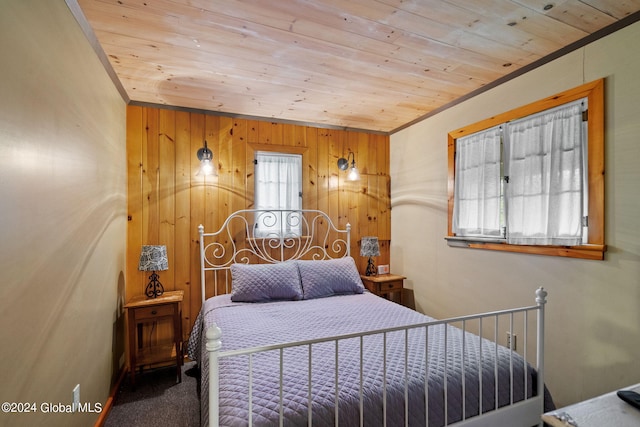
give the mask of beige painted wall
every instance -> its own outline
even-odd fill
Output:
[[[638,49],[640,22],[613,34],[391,136],[391,177],[392,215],[391,264],[395,272],[408,276],[407,285],[413,288],[417,309],[437,317],[446,317],[471,312],[533,304],[534,290],[542,284],[549,292],[546,350],[547,382],[558,405],[565,405],[640,381],[640,221],[640,63]],[[591,261],[448,247],[444,238],[447,231],[447,132],[602,77],[606,77],[606,242],[609,248],[604,261]]]
[[[86,426],[95,423],[98,414],[74,414],[44,413],[41,404],[71,404],[73,387],[80,383],[81,403],[105,403],[123,348],[121,332],[121,306],[118,295],[123,295],[126,228],[126,184],[125,105],[63,0],[0,0],[0,229],[0,402],[35,402],[37,412],[26,414],[0,414],[0,426]]]

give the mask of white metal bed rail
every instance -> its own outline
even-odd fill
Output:
[[[406,427],[409,418],[408,379],[406,375],[408,339],[406,337],[410,330],[425,329],[425,352],[428,347],[429,328],[439,325],[452,326],[462,323],[463,359],[465,354],[466,326],[469,321],[479,320],[479,333],[477,338],[482,342],[483,338],[483,320],[494,319],[494,340],[495,344],[494,373],[495,408],[483,414],[482,399],[482,387],[483,369],[479,370],[480,391],[479,400],[479,415],[466,418],[466,398],[462,399],[463,410],[462,421],[453,424],[457,426],[490,426],[503,425],[529,427],[536,424],[542,426],[540,416],[544,411],[544,309],[547,293],[542,287],[536,291],[536,305],[531,306],[464,316],[410,325],[288,343],[228,351],[220,351],[222,331],[215,325],[209,327],[206,333],[207,340],[206,347],[209,357],[209,426],[218,427],[219,413],[219,359],[244,355],[249,355],[249,425],[252,426],[251,385],[252,356],[258,353],[269,351],[279,351],[280,363],[280,425],[283,425],[283,349],[305,346],[309,346],[308,425],[312,426],[311,363],[312,353],[311,348],[314,344],[335,342],[335,425],[339,426],[338,393],[338,354],[339,342],[356,338],[360,338],[360,425],[363,426],[363,397],[362,393],[363,365],[363,348],[362,341],[365,336],[382,335],[384,344],[382,409],[385,426],[387,416],[386,383],[387,374],[386,365],[386,336],[392,332],[405,331],[405,342],[404,417]],[[522,354],[525,386],[524,400],[514,403],[513,399],[514,391],[513,379],[514,375],[513,358],[514,350],[510,347],[510,405],[498,409],[498,383],[497,379],[498,349],[498,317],[509,316],[510,332],[513,336],[514,314],[523,314],[523,326],[525,347]],[[536,361],[534,367],[537,373],[536,394],[529,397],[526,392],[527,368],[529,362],[527,358],[526,336],[530,312],[537,312],[536,345]],[[425,375],[425,416],[428,427],[428,372],[429,368],[427,364]],[[444,384],[444,409],[448,407],[446,386],[448,381],[445,363]],[[462,369],[462,390],[465,397],[465,377]],[[446,345],[446,331],[449,329],[445,327],[445,358],[449,355]],[[483,345],[480,345],[480,364],[482,364]],[[448,410],[445,409],[445,425],[449,425],[447,418]]]

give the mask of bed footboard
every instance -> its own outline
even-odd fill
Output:
[[[209,391],[208,395],[209,399],[209,426],[218,426],[219,414],[219,372],[218,355],[222,345],[221,337],[222,333],[220,329],[217,325],[211,325],[206,331],[206,350],[209,356]]]
[[[363,361],[366,357],[366,346],[362,344],[371,336],[379,336],[383,345],[381,364],[383,373],[380,393],[382,425],[394,425],[398,422],[388,422],[388,412],[394,411],[397,420],[399,410],[405,425],[410,425],[415,402],[410,404],[416,395],[422,395],[422,416],[428,426],[432,411],[436,411],[440,405],[444,408],[441,421],[440,414],[436,425],[477,426],[506,425],[528,427],[535,425],[542,426],[541,414],[545,412],[544,361],[544,311],[547,293],[542,287],[536,291],[536,305],[429,322],[419,324],[284,344],[221,352],[223,332],[215,324],[206,330],[206,348],[209,358],[209,426],[219,426],[219,364],[221,359],[241,356],[249,360],[247,376],[249,395],[248,425],[253,425],[251,392],[253,388],[252,362],[267,351],[279,355],[279,390],[272,391],[279,396],[279,422],[282,426],[287,403],[283,383],[285,364],[283,354],[293,348],[303,348],[308,358],[309,375],[308,406],[308,425],[325,424],[314,419],[311,370],[314,345],[335,345],[335,374],[334,395],[333,423],[366,426],[364,401],[372,399],[364,396]],[[358,391],[352,410],[358,414],[344,423],[343,393],[345,385],[339,377],[340,363],[343,357],[338,350],[354,343],[359,343],[359,385],[350,384]],[[426,354],[422,365],[423,379],[409,373],[410,358],[408,348],[410,335],[424,336],[424,353],[430,351],[437,327],[444,332],[444,354],[437,356],[445,361],[443,368],[436,368]],[[523,321],[524,347],[518,355],[514,349],[498,345],[498,319],[506,318],[512,335],[515,329],[514,320],[516,316]],[[404,373],[387,373],[394,351],[386,347],[393,337],[398,336],[404,341]],[[535,362],[527,360],[527,331],[532,314],[536,317],[536,324],[531,323],[531,330],[535,329]],[[460,359],[463,367],[460,379],[453,379],[448,367],[449,359]],[[508,391],[504,390],[504,382],[498,382],[499,370],[508,365]],[[460,412],[451,412],[450,408],[457,403],[450,398],[460,391],[462,395]],[[515,382],[523,382],[524,397],[517,397]],[[470,389],[478,387],[473,393],[479,394],[477,403],[468,396]],[[456,335],[462,341],[455,345],[449,345]],[[443,403],[434,404],[434,400],[442,397]],[[393,381],[401,385],[394,389]],[[345,368],[354,371],[351,365]],[[519,372],[525,372],[521,379]],[[443,370],[444,376],[437,373]],[[487,328],[492,332],[484,333]],[[468,356],[477,353],[477,357]]]

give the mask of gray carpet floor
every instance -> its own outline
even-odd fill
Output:
[[[109,427],[165,427],[196,427],[200,425],[199,384],[199,371],[193,362],[188,362],[182,368],[182,383],[176,383],[176,374],[175,367],[164,368],[148,371],[136,376],[136,389],[132,389],[128,375],[124,379],[104,426]]]

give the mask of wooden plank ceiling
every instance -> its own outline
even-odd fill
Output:
[[[180,107],[341,128],[392,132],[493,82],[639,11],[640,0],[252,0],[66,0],[81,10],[130,101]]]

